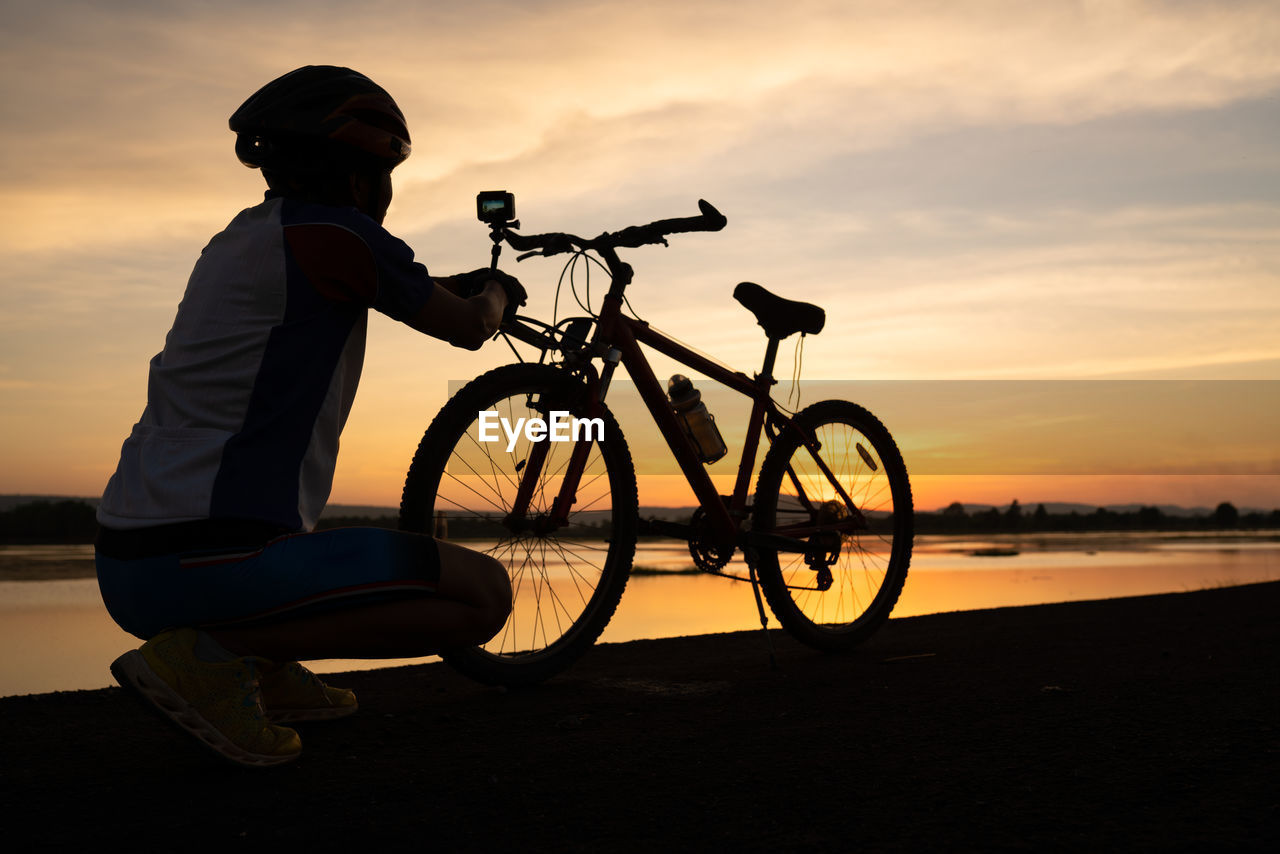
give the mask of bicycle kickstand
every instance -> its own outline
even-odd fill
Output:
[[[761,596],[758,575],[757,577],[754,549],[747,546],[744,550],[746,554],[750,580],[760,619],[761,626],[766,642],[769,654],[771,669],[777,671],[778,667],[774,645],[771,636],[768,631],[768,620]]]

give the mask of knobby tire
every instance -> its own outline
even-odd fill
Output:
[[[821,446],[818,453],[867,521],[867,529],[840,535],[839,556],[830,568],[830,587],[821,590],[817,571],[805,562],[804,554],[760,549],[756,559],[761,588],[774,614],[785,629],[803,643],[824,650],[846,650],[866,639],[888,618],[904,587],[911,556],[913,529],[912,495],[905,464],[890,434],[869,411],[851,402],[830,400],[812,404],[796,416],[796,423],[816,437]],[[811,507],[833,500],[837,512],[843,513],[843,503],[794,430],[785,430],[775,439],[762,464],[754,504],[754,529],[766,531],[782,526],[813,523],[815,515],[799,497],[802,493]]]
[[[495,409],[514,426],[516,417],[544,417],[551,408],[585,418],[585,383],[565,370],[549,365],[524,363],[497,368],[468,383],[450,399],[425,432],[406,477],[400,511],[401,529],[438,535],[436,511],[444,511],[448,531],[459,544],[489,553],[506,567],[513,587],[513,609],[504,628],[485,645],[441,652],[445,661],[462,673],[483,683],[516,686],[537,683],[567,668],[595,642],[616,610],[630,573],[637,535],[638,499],[633,461],[617,422],[603,406],[604,439],[593,444],[567,527],[541,534],[531,530],[515,533],[502,527],[500,520],[509,511],[532,445],[523,437],[509,454],[506,434],[497,443],[477,442],[479,412]],[[573,442],[551,442],[528,515],[549,514]]]

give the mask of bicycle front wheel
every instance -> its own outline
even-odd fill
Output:
[[[754,505],[754,529],[760,531],[817,530],[806,535],[823,560],[808,561],[802,553],[758,550],[757,565],[762,591],[779,621],[797,640],[820,649],[845,650],[864,640],[887,619],[905,583],[912,550],[913,524],[912,496],[906,468],[895,442],[880,422],[868,410],[847,401],[825,401],[809,406],[796,416],[795,423],[817,441],[816,456],[795,430],[786,430],[774,441],[762,464]],[[840,490],[851,499],[862,520],[854,525]]]
[[[507,568],[513,591],[513,610],[496,637],[481,646],[443,652],[445,661],[468,676],[490,684],[521,685],[539,682],[567,667],[593,644],[613,615],[629,577],[635,547],[638,503],[634,468],[627,445],[611,413],[602,410],[603,438],[594,436],[566,526],[550,529],[549,522],[575,443],[543,440],[534,444],[522,433],[508,451],[509,437],[501,428],[486,428],[487,436],[498,441],[481,441],[481,413],[495,413],[513,428],[521,418],[549,421],[553,411],[585,418],[585,384],[565,371],[548,365],[518,364],[495,369],[474,380],[453,396],[427,429],[408,472],[401,504],[400,528],[427,533],[491,555]],[[513,515],[522,482],[531,479],[527,510]]]

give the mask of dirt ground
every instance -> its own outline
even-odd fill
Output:
[[[10,849],[96,847],[115,839],[133,850],[400,849],[411,845],[438,851],[866,851],[941,847],[1200,850],[1211,848],[1275,850],[1280,832],[1280,582],[1183,594],[947,614],[894,620],[853,654],[817,654],[774,632],[779,667],[772,670],[761,631],[599,646],[567,673],[534,690],[508,692],[471,683],[438,664],[329,677],[358,691],[363,710],[348,720],[302,726],[305,753],[296,763],[265,770],[226,766],[151,716],[118,688],[0,699],[4,731],[0,802]]]

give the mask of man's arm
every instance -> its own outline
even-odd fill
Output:
[[[460,286],[455,276],[435,280],[437,285],[422,308],[408,323],[414,329],[446,341],[455,346],[477,351],[497,331],[507,304],[506,292],[497,281],[489,281],[480,293],[468,298],[459,297],[455,292]]]
[[[458,296],[465,297],[465,290],[469,285],[474,274],[456,274],[449,276],[433,276],[432,278],[435,284],[445,288],[453,294]]]

